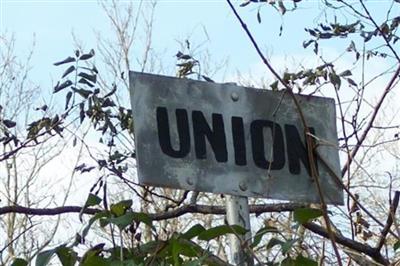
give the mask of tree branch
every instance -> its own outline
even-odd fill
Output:
[[[190,213],[222,215],[226,214],[225,206],[214,206],[190,204],[189,205],[185,205],[173,210],[161,213],[155,213],[149,214],[151,219],[157,221],[180,217],[180,216]],[[81,213],[82,207],[78,206],[68,206],[52,208],[29,208],[21,206],[8,206],[0,208],[0,215],[11,213],[42,216],[46,215],[50,216],[71,213]],[[376,261],[385,265],[389,264],[388,260],[381,255],[380,249],[371,247],[369,245],[358,242],[345,237],[337,233],[333,233],[333,236],[336,242],[344,246],[356,251],[367,255]],[[277,203],[275,204],[268,204],[250,205],[249,207],[250,213],[258,215],[269,212],[288,212],[300,208],[308,206],[302,203]],[[309,230],[318,235],[327,239],[331,239],[326,229],[314,223],[307,223],[303,225]],[[100,209],[90,208],[86,208],[83,213],[92,215],[101,211]],[[398,201],[400,196],[400,192],[395,194],[392,206],[394,207],[396,202],[396,196]],[[384,229],[381,235],[384,235],[386,230]]]
[[[336,242],[346,247],[351,248],[351,249],[367,255],[376,261],[384,265],[389,265],[389,261],[381,255],[381,253],[375,248],[369,246],[369,245],[361,243],[345,237],[336,233],[334,233],[334,237]],[[327,231],[322,227],[314,223],[304,223],[303,226],[314,233],[328,239],[330,237]]]
[[[378,243],[376,247],[377,250],[380,251],[384,244],[386,239],[386,237],[389,232],[394,220],[395,215],[399,202],[400,195],[400,191],[396,191],[394,197],[392,204],[391,204],[387,220],[386,224],[383,230],[382,229],[382,234]]]
[[[341,172],[342,176],[344,176],[348,170],[350,165],[355,157],[364,141],[368,135],[369,131],[373,128],[373,125],[380,109],[386,97],[391,90],[394,83],[398,77],[400,73],[400,64],[389,82],[386,87],[378,101],[373,111],[373,113],[366,127],[358,141],[354,149],[351,153]]]

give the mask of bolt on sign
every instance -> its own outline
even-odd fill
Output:
[[[198,191],[306,202],[320,202],[315,182],[311,176],[304,128],[291,96],[283,91],[272,91],[242,87],[231,84],[220,84],[134,72],[130,72],[130,90],[134,121],[134,127],[139,180],[140,184]],[[335,104],[333,99],[320,97],[296,95],[301,106],[308,126],[317,146],[318,153],[335,173],[340,177],[340,170],[337,139]],[[316,164],[324,198],[328,204],[343,204],[343,191],[331,173],[321,161],[316,158]]]

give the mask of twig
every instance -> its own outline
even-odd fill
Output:
[[[349,157],[347,162],[345,163],[343,169],[342,167],[341,175],[344,176],[348,170],[350,165],[358,152],[362,144],[368,135],[369,132],[373,126],[373,125],[384,100],[390,91],[391,91],[393,83],[395,82],[398,77],[400,73],[400,64],[389,82],[386,87],[378,101],[378,102],[375,107],[371,117],[366,127],[358,141],[354,149]]]
[[[394,197],[394,198],[390,207],[388,216],[386,224],[382,232],[380,239],[376,247],[376,250],[379,252],[383,246],[385,242],[387,235],[389,232],[391,226],[392,226],[397,208],[399,203],[400,193],[400,191],[396,191]]]
[[[292,98],[300,117],[305,132],[308,151],[309,152],[308,157],[312,176],[315,182],[320,199],[323,213],[323,215],[330,238],[337,260],[339,266],[343,265],[342,264],[340,254],[336,245],[335,240],[333,236],[333,232],[330,224],[330,220],[327,211],[327,206],[325,202],[319,180],[318,172],[315,165],[313,152],[314,150],[313,140],[312,139],[300,105],[297,99],[294,94],[292,89],[280,76],[275,70],[267,59],[261,51],[257,43],[246,25],[238,13],[233,5],[230,0],[226,0],[228,4],[243,28],[250,40],[253,46],[257,52],[260,58],[270,71],[286,89],[286,90]]]

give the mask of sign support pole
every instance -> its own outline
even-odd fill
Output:
[[[229,235],[229,239],[231,254],[231,260],[235,265],[240,266],[253,266],[254,262],[252,256],[247,252],[245,252],[245,246],[241,246],[246,240],[248,245],[250,244],[251,236],[250,216],[249,213],[248,198],[243,196],[225,195],[226,201],[226,219],[229,225],[238,225],[243,227],[249,231],[243,236],[232,234]]]

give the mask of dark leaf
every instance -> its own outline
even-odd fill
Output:
[[[108,212],[104,211],[103,212],[99,212],[97,213],[92,217],[91,217],[88,223],[82,231],[81,239],[82,241],[83,242],[90,229],[94,222],[102,218],[109,217],[110,217],[110,214]]]
[[[205,81],[214,83],[215,81],[208,77],[204,75],[202,75],[202,76]]]
[[[341,80],[340,78],[336,73],[332,72],[330,74],[329,72],[329,77],[330,81],[334,86],[336,90],[339,90],[341,85]]]
[[[178,58],[178,59],[187,60],[191,59],[192,57],[189,55],[185,54],[181,54]]]
[[[69,105],[69,103],[73,94],[72,91],[68,91],[67,95],[66,96],[65,110],[67,110]]]
[[[254,239],[251,245],[251,247],[256,247],[261,241],[263,236],[267,233],[277,233],[279,232],[277,228],[276,227],[268,226],[267,226],[262,228],[257,231],[254,237]]]
[[[240,226],[236,225],[220,225],[222,226],[217,226],[213,228],[211,228],[199,234],[198,239],[208,241],[210,240],[229,233],[233,233],[241,235],[244,235],[247,231],[246,229]]]
[[[152,226],[152,222],[150,218],[147,214],[142,213],[130,212],[126,212],[126,213],[122,215],[117,217],[113,217],[101,220],[101,226],[103,227],[109,224],[113,224],[119,227],[121,230],[126,228],[127,226],[132,224],[134,222],[142,222],[147,225],[151,227]]]
[[[92,48],[88,54],[84,54],[78,59],[82,60],[86,60],[92,58],[95,54],[95,52]]]
[[[73,140],[73,144],[72,142],[73,147],[75,147],[77,143],[77,140],[76,135]]]
[[[346,79],[349,84],[354,86],[357,87],[357,85],[355,81],[352,79],[348,78]]]
[[[68,248],[64,246],[61,246],[57,248],[56,253],[59,259],[63,266],[74,266],[77,261],[77,253],[70,248]]]
[[[72,85],[73,84],[72,81],[68,80],[66,81],[61,84],[60,85],[58,81],[57,85],[54,88],[53,93],[56,93],[62,90],[63,89],[68,87]]]
[[[108,107],[112,107],[117,105],[109,98],[106,98],[102,104],[102,105],[103,108]]]
[[[309,208],[299,208],[294,210],[294,220],[299,223],[301,224],[309,222],[309,221],[319,217],[323,215],[323,211],[319,209]]]
[[[80,78],[78,82],[82,84],[88,85],[90,87],[94,87],[94,85],[90,82],[84,78]]]
[[[94,83],[96,83],[97,77],[96,75],[92,75],[82,72],[81,72],[77,75],[84,78],[85,78],[85,79]]]
[[[242,3],[241,2],[240,7],[244,7],[250,4],[252,2],[250,1],[246,1]]]
[[[26,266],[28,265],[28,261],[25,260],[21,258],[16,258],[11,265],[12,266]]]
[[[52,250],[48,250],[41,252],[37,255],[36,262],[36,266],[44,266],[48,265],[48,264],[55,253],[56,251],[56,249],[50,249]]]
[[[303,257],[302,255],[298,255],[295,260],[295,265],[302,266],[318,266],[318,263],[315,261],[309,258]]]
[[[65,71],[62,76],[62,78],[66,77],[66,76],[75,70],[75,66],[71,65],[73,66],[71,66],[67,69]]]
[[[271,238],[266,247],[268,249],[274,248],[273,247],[278,245],[281,246],[285,243],[284,242],[276,238]]]
[[[289,240],[285,242],[281,245],[282,249],[282,253],[285,254],[287,254],[289,252],[293,245],[295,243],[299,240],[297,239],[292,239],[290,240]]]
[[[88,197],[80,213],[79,214],[79,218],[82,222],[82,217],[83,213],[86,208],[100,204],[102,199],[96,195],[89,193]]]
[[[270,86],[272,90],[273,91],[277,91],[278,89],[278,81],[273,82]]]
[[[42,106],[34,109],[37,111],[41,110],[45,112],[46,110],[47,112],[48,106],[46,105],[44,105]]]
[[[84,98],[87,99],[90,95],[90,94],[94,93],[90,90],[80,89],[78,89],[74,87],[73,86],[72,90],[77,93]]]
[[[398,248],[399,250],[400,246],[400,240],[398,240],[394,245],[393,247],[394,251],[397,251]]]
[[[295,260],[290,257],[286,257],[285,259],[281,261],[279,265],[282,266],[300,266],[302,265],[297,265],[295,261]]]
[[[257,13],[257,19],[258,23],[261,23],[261,19],[260,10],[258,10]]]
[[[104,96],[104,98],[106,98],[112,95],[116,92],[117,88],[118,87],[114,84],[111,91]]]
[[[318,42],[314,41],[314,47],[313,52],[316,54],[318,54],[318,46],[319,48]]]
[[[85,208],[97,205],[101,203],[101,198],[96,195],[90,193],[85,203],[83,208]]]
[[[344,71],[338,75],[342,77],[348,76],[351,76],[352,74],[353,73],[349,70],[346,70]]]
[[[186,239],[190,239],[197,236],[201,233],[205,231],[206,230],[202,225],[198,224],[197,224],[193,226],[181,236]]]
[[[179,58],[184,54],[180,51],[179,50],[175,56],[178,58]]]
[[[5,119],[4,118],[3,123],[7,128],[12,128],[16,126],[16,122],[9,120]]]
[[[307,48],[310,44],[314,42],[314,40],[307,40],[309,41],[304,41],[303,44],[303,48]]]
[[[80,123],[82,124],[83,121],[85,117],[84,104],[84,102],[82,102],[79,104],[80,112]]]
[[[75,62],[75,58],[71,57],[69,57],[61,61],[54,63],[55,66],[61,65],[66,63]]]

